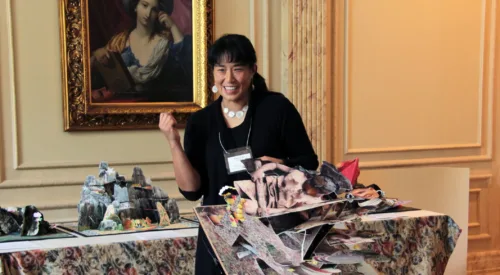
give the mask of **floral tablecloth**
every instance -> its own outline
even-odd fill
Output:
[[[0,254],[2,262],[0,266],[0,274],[91,274],[193,274],[196,243],[196,237],[175,238],[107,244],[105,245],[89,245],[77,247],[68,247],[50,250],[37,250]]]
[[[362,256],[364,260],[362,264],[337,265],[336,268],[340,269],[346,274],[443,274],[461,232],[457,224],[447,215],[423,213],[419,216],[394,218],[379,220],[378,219],[349,223],[347,228],[331,231],[314,252],[321,263],[321,256],[327,260],[333,255],[346,254]],[[29,274],[194,274],[194,267],[197,236],[192,236],[118,242],[106,244],[87,245],[41,250],[35,249],[27,251],[0,254],[0,275]],[[237,263],[236,250],[235,246],[224,250],[224,242],[213,239],[212,242],[217,242],[217,252],[226,251],[224,257],[234,258]],[[233,266],[236,270],[229,271],[244,274],[249,274],[249,265],[242,264]],[[259,271],[253,274],[263,274]]]
[[[419,274],[440,275],[444,274],[448,261],[457,243],[461,230],[451,217],[441,214],[428,211],[419,210],[397,213],[371,215],[358,219],[336,223],[325,236],[317,236],[319,243],[312,254],[312,258],[307,261],[300,266],[291,266],[282,273],[289,274],[330,274],[335,269],[342,271],[342,274],[362,274],[366,275],[391,274]],[[228,227],[221,221],[220,225],[215,225],[208,215],[213,215],[226,210],[222,207],[201,208],[197,209],[200,221],[213,248],[216,252],[226,271],[232,274],[271,274],[273,267],[264,270],[257,263],[259,256],[255,255],[238,259],[238,252],[242,251],[238,245],[231,245],[227,240],[234,239],[232,227]],[[301,254],[307,239],[300,233],[294,234],[280,234],[282,240],[288,248]],[[261,246],[258,251],[259,255],[271,255],[271,257],[260,258],[261,261],[268,260],[274,265],[273,258],[277,264],[282,253],[294,253],[272,244],[269,237],[268,247]],[[242,226],[239,236],[244,236],[246,242],[252,242],[252,234],[257,234],[264,237],[266,233],[261,233],[253,226]],[[217,226],[223,226],[228,230],[219,230]],[[313,231],[306,234],[314,235]]]
[[[448,261],[455,248],[458,239],[462,231],[450,216],[442,215],[428,215],[430,216],[396,218],[380,220],[357,222],[350,224],[349,229],[338,234],[333,234],[328,237],[334,240],[336,235],[343,239],[347,236],[357,238],[358,243],[354,245],[341,241],[335,242],[330,241],[330,245],[322,244],[326,252],[336,252],[340,254],[360,255],[364,256],[364,264],[342,265],[336,266],[347,274],[425,274],[440,275],[444,274]],[[362,242],[363,238],[371,242]]]

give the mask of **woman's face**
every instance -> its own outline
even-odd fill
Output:
[[[219,64],[214,65],[214,82],[216,86],[222,97],[226,100],[232,101],[236,101],[244,97],[249,92],[251,84],[252,78],[255,72],[255,68],[250,68],[249,66],[236,63],[231,63],[224,61]]]
[[[158,15],[159,11],[158,6],[158,0],[140,0],[136,8],[137,18],[137,22],[145,26],[152,27],[154,24],[158,19]]]

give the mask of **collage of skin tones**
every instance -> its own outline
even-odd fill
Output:
[[[315,261],[316,252],[322,251],[320,255],[331,255],[326,258],[318,258],[323,261],[346,262],[360,261],[364,256],[356,255],[337,255],[340,247],[351,247],[357,244],[372,242],[371,238],[379,236],[381,232],[357,232],[343,223],[347,221],[358,221],[362,215],[381,212],[402,205],[397,199],[378,198],[370,200],[346,197],[353,189],[351,182],[330,163],[324,162],[318,172],[305,170],[300,167],[291,168],[280,164],[253,159],[243,162],[251,176],[251,180],[236,181],[233,187],[222,188],[219,194],[226,200],[227,205],[198,207],[195,212],[215,251],[224,263],[234,263],[226,267],[233,272],[242,269],[249,269],[259,274],[302,274],[300,270],[308,268],[307,274],[314,274],[315,266],[308,266],[309,261]]]

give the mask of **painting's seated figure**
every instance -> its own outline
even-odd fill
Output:
[[[127,6],[133,26],[129,29],[114,35],[105,46],[94,51],[91,57],[91,71],[92,101],[97,102],[189,102],[193,100],[192,86],[192,35],[184,35],[169,15],[172,11],[173,0],[130,0],[124,2]],[[121,58],[131,77],[133,90],[119,93],[112,91],[106,85],[105,78],[99,71],[99,65],[117,67],[117,63],[113,62],[113,58]],[[116,81],[129,81],[125,78]]]

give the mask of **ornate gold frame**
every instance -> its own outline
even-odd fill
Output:
[[[208,69],[207,54],[213,39],[213,0],[193,0],[193,88],[193,102],[187,103],[136,103],[132,104],[100,103],[90,103],[87,90],[90,85],[90,53],[88,27],[88,13],[87,0],[60,0],[60,25],[61,45],[64,130],[69,131],[102,130],[151,129],[157,127],[160,112],[172,111],[180,125],[184,125],[187,118],[192,112],[204,107],[213,100],[212,94],[209,90],[209,78],[211,74]]]

